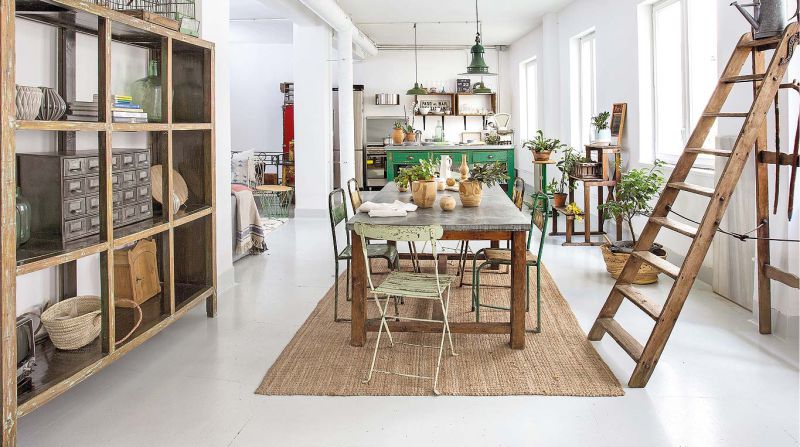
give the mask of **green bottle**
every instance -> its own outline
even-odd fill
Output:
[[[162,116],[161,110],[162,102],[162,86],[159,74],[159,66],[158,61],[153,60],[149,62],[148,72],[148,76],[134,82],[131,88],[131,93],[134,103],[138,104],[148,115],[148,122],[162,122]]]

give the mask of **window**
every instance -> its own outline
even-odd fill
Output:
[[[579,130],[579,141],[581,145],[590,143],[592,131],[591,126],[591,118],[596,112],[596,95],[595,34],[593,31],[578,38],[578,53],[577,57],[578,69],[578,108]]]
[[[522,135],[526,140],[532,138],[539,128],[538,117],[538,67],[536,58],[533,58],[520,64],[520,111],[521,115]]]
[[[716,49],[716,12],[714,2],[689,2],[685,0],[661,0],[650,5],[650,57],[651,61],[650,74],[652,86],[652,127],[649,138],[653,148],[652,156],[673,163],[677,161],[716,84],[717,72]],[[708,157],[702,157],[697,161],[700,167],[711,167],[713,161]],[[712,146],[716,134],[716,125],[708,135]]]

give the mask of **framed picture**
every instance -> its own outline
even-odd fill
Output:
[[[612,140],[611,145],[620,145],[624,129],[627,109],[627,103],[615,103],[612,108],[612,112],[610,126]]]
[[[457,92],[460,93],[469,93],[471,90],[471,80],[467,78],[461,78],[457,79]]]

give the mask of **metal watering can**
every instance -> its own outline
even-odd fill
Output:
[[[784,0],[756,0],[752,3],[740,5],[736,0],[730,5],[736,7],[752,26],[754,31],[754,39],[759,39],[773,37],[782,34],[787,24],[786,15],[787,17],[785,2]],[[754,7],[754,12],[752,16],[744,7]]]

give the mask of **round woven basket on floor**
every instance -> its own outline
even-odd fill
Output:
[[[101,298],[96,296],[79,296],[64,300],[46,309],[41,316],[41,320],[56,348],[64,350],[75,350],[86,346],[99,336],[102,324],[101,311]]]
[[[601,245],[601,250],[606,264],[607,270],[613,278],[617,279],[621,272],[630,255],[626,253],[615,253],[611,251],[608,244]],[[650,265],[646,263],[642,263],[636,276],[633,283],[642,285],[654,283],[658,281],[658,274],[661,272]],[[666,255],[660,257],[666,260]]]

